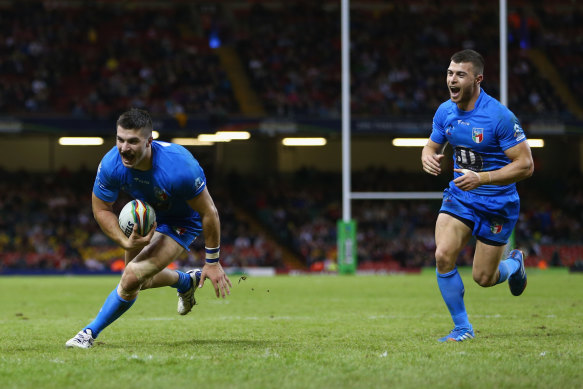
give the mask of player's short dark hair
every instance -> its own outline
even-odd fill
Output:
[[[474,69],[475,75],[483,74],[484,68],[484,60],[481,54],[473,50],[467,49],[455,53],[451,56],[451,61],[455,63],[471,63]]]
[[[141,130],[152,131],[153,127],[152,120],[150,115],[147,111],[135,108],[131,108],[131,109],[121,114],[117,121],[117,125],[125,129],[137,130]]]

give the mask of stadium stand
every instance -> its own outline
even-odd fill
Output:
[[[115,3],[94,3],[90,5],[77,2],[62,2],[52,7],[50,2],[32,2],[0,4],[0,33],[3,38],[0,44],[0,80],[3,86],[0,96],[0,111],[12,113],[56,113],[92,117],[114,117],[128,106],[147,107],[152,112],[173,115],[180,113],[237,113],[238,106],[233,96],[230,83],[220,65],[218,57],[209,47],[200,18],[204,15],[188,8],[159,4],[150,8],[136,7],[128,10]]]
[[[227,267],[271,266],[283,272],[294,268],[284,259],[283,250],[292,250],[303,263],[295,268],[324,269],[336,259],[336,221],[341,218],[340,175],[309,170],[304,170],[293,175],[273,177],[269,179],[248,177],[235,181],[231,175],[228,180],[239,184],[228,187],[219,184],[213,194],[220,207],[223,261]],[[124,253],[103,235],[92,216],[90,206],[90,192],[95,173],[81,170],[76,172],[62,171],[54,175],[0,172],[0,273],[28,271],[45,272],[99,272],[115,270]],[[356,201],[352,213],[358,224],[358,254],[361,270],[410,271],[434,264],[434,220],[440,201],[412,201]],[[547,265],[570,266],[583,259],[583,247],[580,243],[583,227],[580,217],[583,213],[583,191],[579,184],[583,178],[579,175],[567,181],[550,179],[542,184],[520,183],[519,189],[523,195],[521,218],[516,230],[516,243],[529,251],[528,265],[534,266],[543,260]],[[368,186],[367,181],[393,183],[398,174],[375,168],[354,175],[355,187]],[[176,267],[192,267],[202,264],[204,241],[197,240],[190,251],[176,261]],[[424,175],[411,180],[407,190],[426,190],[433,185]],[[241,209],[256,216],[257,227],[237,215]],[[460,264],[470,264],[473,254],[470,246],[460,256]],[[120,210],[127,199],[121,197],[115,206]],[[563,188],[560,193],[548,189],[557,185]],[[391,186],[384,184],[378,190],[390,190]]]
[[[330,3],[282,2],[274,6],[262,2],[243,3],[236,7],[201,7],[169,2],[151,2],[149,7],[131,7],[109,2],[95,2],[88,8],[78,2],[32,2],[2,3],[0,17],[0,80],[3,85],[0,95],[0,110],[9,113],[57,113],[88,117],[112,117],[128,106],[148,107],[154,114],[239,114],[246,99],[244,94],[236,100],[227,69],[217,52],[209,47],[209,36],[215,36],[225,43],[234,43],[252,85],[268,115],[293,116],[338,117],[340,104],[340,50],[339,9]],[[497,3],[470,1],[450,9],[445,18],[436,2],[418,0],[398,5],[354,1],[351,16],[353,58],[352,110],[355,115],[374,116],[384,115],[406,117],[431,114],[444,97],[443,68],[452,52],[462,47],[479,49],[487,59],[485,87],[491,95],[498,96]],[[551,9],[537,3],[531,5],[531,16],[510,12],[510,56],[517,59],[510,66],[509,104],[518,115],[570,115],[560,94],[534,64],[528,53],[533,43],[540,41],[576,96],[581,100],[582,88],[579,82],[580,46],[565,38],[576,33],[581,13],[579,6],[572,15],[566,6]],[[449,22],[452,18],[462,20],[470,34],[462,34]],[[481,17],[471,16],[478,7]]]
[[[239,115],[247,113],[246,102],[257,99],[258,109],[271,117],[339,118],[340,112],[340,16],[337,1],[309,2],[234,1],[215,6],[153,0],[140,8],[131,2],[0,2],[0,112],[5,115],[77,117],[111,119],[129,106],[144,107],[156,115]],[[444,70],[451,54],[460,48],[476,48],[487,58],[485,90],[496,98],[499,94],[498,21],[497,2],[466,1],[453,7],[453,1],[416,0],[400,3],[352,0],[352,114],[361,117],[431,118],[436,106],[445,99]],[[304,169],[294,174],[269,177],[216,177],[221,183],[213,194],[221,209],[224,264],[228,266],[270,266],[284,270],[297,266],[322,270],[336,257],[336,222],[341,216],[340,175]],[[100,231],[91,214],[89,196],[94,174],[85,170],[42,174],[0,171],[0,272],[23,270],[102,271],[116,267],[122,254]],[[568,0],[549,2],[509,1],[510,107],[524,122],[540,117],[564,120],[581,119],[583,97],[582,5]],[[518,184],[523,198],[522,215],[516,231],[517,244],[529,249],[528,264],[571,265],[583,259],[582,233],[583,197],[580,172],[566,180],[548,176]],[[355,202],[353,212],[359,224],[358,246],[361,269],[398,271],[433,265],[433,225],[437,204],[398,201]],[[403,183],[398,172],[373,169],[353,174],[354,190],[436,190],[436,183],[421,175]],[[197,240],[192,251],[178,260],[176,267],[194,266],[200,262],[203,242]],[[243,67],[243,82],[234,82],[233,69],[227,62],[233,54]],[[232,49],[227,54],[209,46],[220,42]],[[460,263],[472,261],[470,247],[461,254]],[[250,88],[242,91],[237,86],[246,82]]]

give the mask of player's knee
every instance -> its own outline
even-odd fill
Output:
[[[482,287],[489,287],[495,284],[492,274],[485,272],[474,271],[473,274],[473,278],[476,283]]]
[[[438,247],[435,252],[436,266],[438,271],[443,274],[448,272],[452,270],[455,266],[455,255],[447,250],[441,249],[443,248]]]
[[[132,295],[136,293],[140,290],[142,282],[139,277],[136,271],[136,263],[130,262],[125,268],[121,278],[120,285],[121,289],[123,293],[128,295]]]

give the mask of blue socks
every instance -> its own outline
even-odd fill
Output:
[[[109,295],[106,299],[101,309],[94,320],[83,329],[91,329],[93,338],[97,338],[100,332],[116,320],[123,314],[133,305],[137,298],[130,301],[126,301],[117,294],[117,286]],[[171,286],[178,290],[178,292],[183,293],[192,287],[192,279],[189,274],[179,271],[177,271],[179,278],[178,282]]]
[[[498,270],[500,274],[496,284],[499,284],[507,280],[509,276],[516,272],[520,266],[520,263],[512,258],[508,258],[500,262]]]
[[[175,284],[171,285],[171,287],[176,288],[179,293],[183,293],[187,291],[192,287],[193,283],[193,281],[190,275],[190,274],[180,271],[175,271],[177,272],[179,276],[179,280]]]
[[[97,338],[100,332],[124,313],[133,305],[137,298],[133,300],[129,301],[124,300],[117,294],[117,286],[109,295],[95,319],[83,329],[89,328],[92,332],[93,338]]]
[[[447,306],[456,327],[461,328],[471,328],[463,300],[465,289],[461,278],[456,267],[451,271],[441,275],[436,269],[437,278],[437,282],[443,298]]]

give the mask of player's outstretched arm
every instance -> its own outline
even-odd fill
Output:
[[[104,233],[121,247],[127,250],[134,250],[147,246],[152,238],[156,228],[156,222],[148,234],[142,238],[137,232],[137,226],[134,226],[134,230],[129,238],[125,236],[125,235],[119,226],[118,217],[113,211],[113,202],[106,202],[102,200],[93,193],[92,196],[92,206],[94,217],[97,222]]]
[[[218,212],[207,188],[205,187],[202,192],[188,202],[191,208],[200,214],[202,221],[203,232],[207,254],[206,262],[202,270],[201,278],[199,288],[204,285],[205,279],[209,279],[214,287],[216,296],[225,298],[230,292],[230,288],[232,284],[229,278],[225,273],[219,261],[220,251],[220,222]]]
[[[422,151],[421,159],[422,165],[424,171],[435,176],[439,175],[441,172],[441,162],[444,156],[441,151],[444,146],[435,142],[430,139],[429,138],[427,143],[424,147]]]

